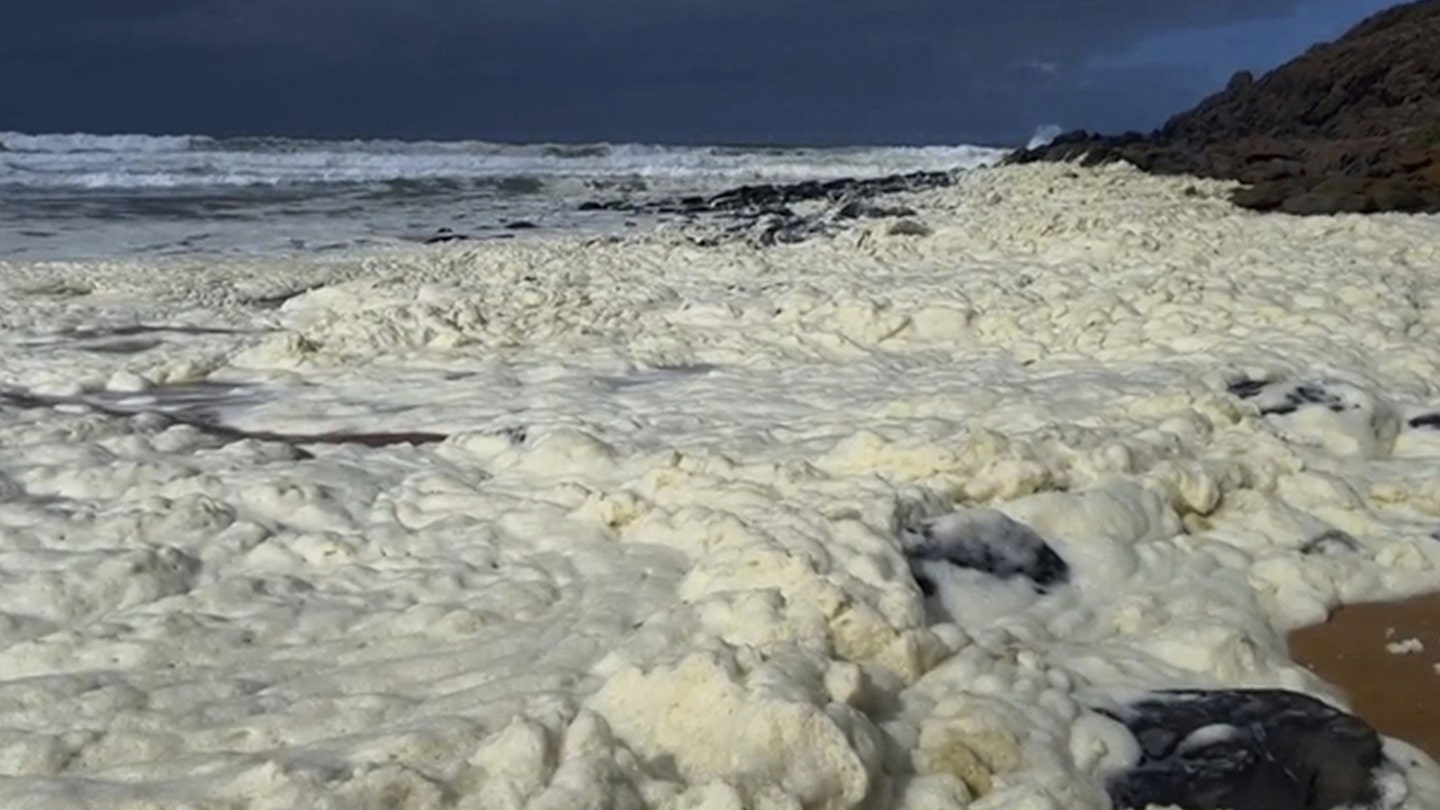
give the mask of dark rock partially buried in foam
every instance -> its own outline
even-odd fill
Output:
[[[1306,541],[1300,548],[1301,553],[1310,556],[1338,556],[1358,553],[1362,548],[1362,544],[1352,535],[1339,529],[1329,529]]]
[[[925,520],[917,529],[906,532],[906,555],[917,583],[927,596],[936,593],[935,575],[945,566],[982,572],[1001,580],[1027,579],[1036,592],[1042,593],[1069,581],[1069,565],[1032,529],[995,510],[976,509]]]
[[[882,205],[864,200],[856,200],[844,204],[837,209],[834,214],[836,219],[865,219],[910,217],[918,214],[915,209],[902,205],[890,206]]]
[[[1322,448],[1332,454],[1373,458],[1391,454],[1396,438],[1405,427],[1398,408],[1381,393],[1366,385],[1334,379],[1286,380],[1240,378],[1227,382],[1227,389],[1230,393],[1253,404],[1286,440]]]
[[[700,246],[714,246],[726,241],[743,240],[760,247],[795,243],[834,232],[836,223],[848,220],[904,217],[914,215],[914,210],[903,206],[886,206],[870,201],[873,197],[951,186],[955,180],[955,173],[944,171],[920,171],[872,178],[842,178],[825,181],[807,181],[790,184],[766,184],[742,186],[708,196],[690,196],[649,200],[622,199],[584,202],[578,208],[583,211],[618,211],[641,214],[678,214],[690,219],[700,215],[717,215],[732,222],[716,235],[693,240]],[[802,215],[788,207],[794,204],[814,201],[833,204],[831,209],[818,214]],[[929,228],[918,222],[901,226],[892,235],[921,236],[929,233]]]
[[[1362,404],[1345,395],[1344,391],[1317,381],[1284,383],[1280,381],[1242,378],[1230,382],[1227,387],[1230,393],[1242,399],[1254,401],[1262,415],[1289,415],[1306,406],[1313,405],[1321,406],[1335,413],[1359,408]]]
[[[113,417],[142,418],[158,430],[178,423],[227,442],[247,439],[288,444],[356,444],[374,448],[402,444],[422,445],[443,442],[449,435],[422,431],[296,434],[244,430],[222,423],[225,410],[263,401],[273,394],[253,385],[198,382],[187,384],[160,386],[141,392],[95,392],[71,396],[55,396],[0,386],[0,409],[13,408],[21,410],[83,408]]]
[[[1410,419],[1408,423],[1410,427],[1418,429],[1425,428],[1440,430],[1440,413],[1432,413],[1430,414],[1424,414]]]
[[[1241,377],[1232,380],[1226,384],[1229,393],[1242,399],[1249,399],[1254,397],[1267,387],[1276,381],[1269,379],[1254,379],[1246,377]]]
[[[1163,691],[1110,714],[1133,734],[1141,750],[1139,762],[1108,780],[1107,789],[1118,809],[1173,805],[1189,810],[1325,810],[1348,805],[1367,805],[1379,798],[1374,772],[1383,762],[1381,737],[1365,722],[1303,694],[1282,690]]]

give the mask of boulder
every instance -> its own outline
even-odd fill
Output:
[[[1380,797],[1374,775],[1383,762],[1381,738],[1366,722],[1301,693],[1274,689],[1159,692],[1108,714],[1125,725],[1139,745],[1139,761],[1111,778],[1106,786],[1116,807],[1140,810],[1152,805],[1181,807],[1185,810],[1323,810],[1352,805],[1367,806]]]

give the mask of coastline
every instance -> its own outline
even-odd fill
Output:
[[[541,237],[420,247],[320,259],[0,263],[0,382],[51,396],[165,397],[166,386],[221,381],[230,398],[186,405],[229,427],[260,433],[435,433],[438,445],[371,447],[222,439],[155,417],[7,407],[0,435],[0,525],[11,534],[0,715],[28,713],[31,729],[6,741],[15,772],[0,797],[58,809],[92,801],[142,809],[204,799],[257,808],[397,797],[397,807],[555,805],[589,794],[656,807],[935,807],[974,801],[974,807],[1103,806],[1102,776],[1121,754],[1084,708],[1134,689],[1219,686],[1284,687],[1335,699],[1338,694],[1287,657],[1284,635],[1344,603],[1440,590],[1440,491],[1424,477],[1440,453],[1440,431],[1410,422],[1440,411],[1440,350],[1426,344],[1440,326],[1440,217],[1349,215],[1326,219],[1258,216],[1232,207],[1227,182],[1040,163],[967,172],[955,186],[897,196],[929,233],[891,233],[888,220],[860,221],[796,245],[694,244],[720,227],[703,223],[611,237]],[[1074,558],[1074,587],[1015,613],[954,621],[928,608],[906,570],[896,529],[916,515],[987,504],[1041,527]],[[1239,379],[1273,386],[1321,380],[1356,413],[1303,408],[1263,415],[1268,400],[1234,395]],[[1440,784],[1434,762],[1417,761],[1410,808]],[[1308,540],[1333,528],[1354,542],[1334,554],[1302,551]],[[177,327],[107,336],[104,327]]]

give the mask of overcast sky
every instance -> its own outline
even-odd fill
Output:
[[[1220,86],[1235,69],[1267,70],[1394,2],[1367,0],[0,0],[0,130],[473,138],[512,141],[625,141],[705,143],[1017,143],[1046,123],[1111,131],[1152,128]]]

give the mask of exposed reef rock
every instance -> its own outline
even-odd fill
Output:
[[[881,195],[943,187],[954,184],[956,174],[948,171],[921,171],[873,178],[843,178],[827,181],[809,181],[791,184],[766,184],[742,186],[708,196],[691,196],[644,201],[618,200],[583,202],[578,209],[589,211],[619,211],[643,214],[695,216],[718,215],[730,222],[721,229],[719,238],[709,241],[747,240],[761,247],[796,242],[831,231],[843,220],[913,217],[914,210],[901,206],[887,206],[871,203],[870,199]],[[930,229],[916,220],[898,219],[888,231],[897,235],[926,235]],[[808,202],[831,203],[823,212],[808,215],[797,212],[789,206]]]

